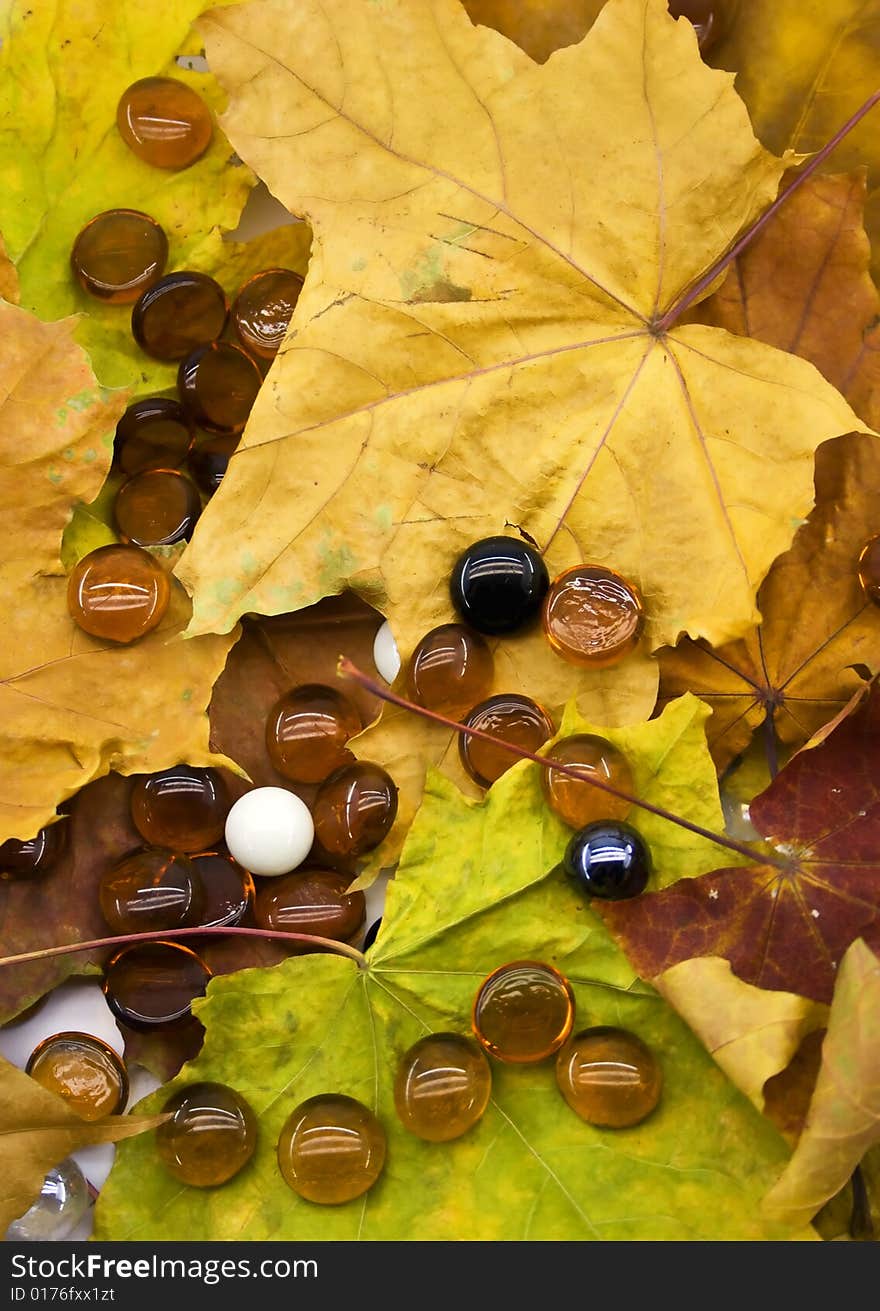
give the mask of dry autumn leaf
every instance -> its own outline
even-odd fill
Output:
[[[579,42],[590,28],[607,0],[462,0],[463,6],[473,22],[491,27],[515,42],[537,62],[544,62],[554,50]]]

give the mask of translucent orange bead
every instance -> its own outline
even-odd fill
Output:
[[[358,932],[365,920],[366,904],[363,892],[346,893],[352,877],[332,870],[320,869],[298,869],[292,873],[263,883],[257,895],[254,912],[257,925],[266,929],[312,934],[341,941],[350,941]],[[295,951],[309,951],[308,944],[284,944]]]
[[[232,322],[236,332],[245,349],[263,359],[273,359],[284,338],[289,322],[303,286],[303,278],[292,270],[273,268],[258,273],[242,286],[232,306]]]
[[[224,434],[209,439],[200,443],[191,453],[189,459],[189,471],[203,493],[209,497],[215,493],[227,471],[230,459],[240,442],[240,434]]]
[[[198,924],[203,904],[202,889],[196,869],[185,855],[156,847],[148,847],[130,854],[105,872],[100,881],[98,892],[101,911],[111,930],[120,934],[166,930]]]
[[[662,1088],[662,1070],[654,1054],[635,1034],[618,1028],[603,1026],[588,1029],[575,1034],[559,1053],[556,1064],[557,1083],[568,1105],[584,1120],[593,1125],[612,1128],[621,1128],[638,1124],[654,1110],[659,1101]]]
[[[858,575],[860,584],[867,598],[876,604],[880,604],[880,535],[871,538],[861,551],[858,562]]]
[[[227,342],[211,342],[197,348],[181,363],[178,374],[178,390],[182,402],[197,424],[209,431],[238,433],[243,430],[261,385],[262,377],[255,362],[239,347]]]
[[[320,782],[336,769],[353,761],[354,757],[346,746],[348,739],[362,729],[362,723],[359,711],[348,699],[334,688],[318,684],[306,684],[288,692],[275,703],[267,718],[265,739],[268,754],[275,769],[292,781],[306,783]]]
[[[142,546],[168,545],[190,539],[201,512],[201,500],[196,486],[181,472],[168,469],[150,469],[131,477],[119,490],[115,498],[113,512],[117,531],[123,541]]]
[[[156,1148],[163,1164],[175,1178],[190,1186],[207,1188],[222,1185],[239,1173],[252,1157],[256,1147],[258,1134],[257,1119],[249,1103],[236,1091],[220,1083],[202,1082],[185,1086],[166,1101],[162,1111],[172,1116],[156,1130]]]
[[[252,876],[228,854],[221,852],[203,852],[190,857],[197,871],[203,890],[203,906],[199,921],[199,925],[212,927],[239,924],[253,907],[255,899],[255,884]]]
[[[22,840],[11,838],[0,844],[0,880],[14,881],[40,877],[52,869],[66,845],[67,825],[62,820],[42,828],[32,839]]]
[[[571,986],[561,973],[549,965],[533,961],[516,961],[498,968],[484,980],[477,992],[473,1007],[472,1026],[478,1041],[492,1056],[509,1063],[536,1063],[555,1053],[570,1035],[574,1018],[575,1002]]]
[[[128,1077],[123,1061],[108,1044],[89,1034],[78,1032],[63,1032],[46,1038],[31,1052],[25,1071],[45,1088],[58,1096],[84,1120],[93,1121],[122,1112],[128,1097]]]
[[[480,1047],[472,1040],[453,1033],[430,1034],[417,1042],[404,1054],[399,1064],[394,1087],[396,1113],[406,1129],[427,1141],[444,1142],[460,1137],[477,1123],[485,1111],[491,1092],[492,1080],[489,1062]]]
[[[382,841],[392,826],[398,809],[398,790],[390,776],[377,763],[359,761],[335,771],[320,785],[312,806],[316,842],[329,854],[341,856],[357,856],[373,849]]]
[[[543,619],[544,630],[552,648],[568,662],[587,667],[606,667],[616,664],[637,647],[644,621],[641,596],[633,584],[610,570],[596,565],[579,565],[560,574],[551,585],[544,602]]]
[[[167,942],[136,943],[123,948],[106,964],[102,988],[109,1007],[119,1019],[135,1029],[150,1029],[155,1025],[172,1023],[190,1015],[192,999],[205,994],[211,971],[195,952],[179,944]]]
[[[197,160],[209,146],[213,133],[212,117],[208,106],[194,90],[179,80],[166,77],[147,77],[129,86],[120,98],[117,108],[117,127],[126,144],[138,158],[155,167],[176,170],[186,168]]]
[[[186,358],[197,348],[218,338],[224,329],[228,313],[228,303],[224,292],[215,280],[204,274],[192,271],[181,271],[163,276],[139,298],[132,310],[131,326],[133,335],[139,346],[149,355],[162,361],[178,361]]]
[[[312,1202],[323,1204],[340,1204],[361,1196],[374,1185],[383,1168],[386,1154],[386,1136],[381,1124],[372,1112],[359,1101],[343,1094],[324,1094],[307,1099],[295,1109],[284,1124],[278,1141],[278,1162],[282,1176],[294,1192]]]
[[[414,649],[408,666],[407,683],[409,698],[418,704],[458,720],[488,694],[494,677],[494,663],[490,649],[482,637],[459,624],[446,624],[431,630]]]
[[[545,710],[530,698],[512,693],[503,693],[491,697],[474,707],[462,721],[465,725],[478,729],[524,750],[534,753],[555,733],[554,725]],[[460,758],[465,769],[479,786],[488,787],[506,772],[519,759],[516,755],[490,743],[462,734],[458,737]]]
[[[130,477],[149,469],[174,469],[183,464],[193,444],[194,429],[186,412],[177,401],[160,396],[134,402],[128,407],[117,426],[114,444],[114,460],[118,468]]]
[[[221,775],[214,769],[179,764],[153,774],[137,776],[130,797],[131,816],[136,828],[148,843],[184,852],[204,851],[221,840],[230,803],[227,787]]]
[[[630,803],[616,797],[589,783],[550,768],[541,770],[542,790],[549,806],[565,822],[577,830],[602,819],[624,819],[631,809]],[[545,759],[576,767],[585,774],[631,795],[633,791],[633,780],[630,767],[624,754],[603,738],[588,734],[578,734],[561,739],[545,752]]]
[[[135,210],[117,209],[98,214],[78,234],[71,251],[71,265],[78,282],[87,293],[102,301],[119,304],[133,302],[163,274],[168,254],[168,243],[164,231],[150,216]]]
[[[94,637],[123,644],[134,642],[157,627],[167,610],[171,592],[170,576],[151,555],[136,545],[113,545],[98,548],[81,559],[74,568],[68,579],[67,602],[70,615],[80,628]]]

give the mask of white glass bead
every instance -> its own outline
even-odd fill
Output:
[[[264,877],[281,875],[295,869],[307,856],[314,839],[314,825],[310,811],[303,801],[293,793],[278,787],[254,788],[235,802],[228,813],[225,829],[226,844],[233,858],[253,874]]]
[[[9,1225],[5,1236],[7,1241],[39,1241],[62,1240],[70,1235],[85,1215],[90,1203],[88,1185],[78,1165],[71,1158],[67,1158],[49,1171],[43,1183],[40,1194],[27,1212]]]
[[[376,633],[373,649],[373,657],[376,668],[383,679],[390,684],[394,682],[400,669],[401,660],[398,648],[388,621],[386,620]]]

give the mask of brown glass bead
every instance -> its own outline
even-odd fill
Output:
[[[132,790],[130,802],[132,820],[139,832],[149,843],[185,852],[199,852],[211,847],[223,837],[225,822],[230,806],[228,791],[221,775],[214,769],[178,764],[162,771],[137,777]]]
[[[202,886],[203,906],[199,921],[200,926],[210,927],[236,925],[242,921],[254,904],[255,888],[253,876],[227,853],[214,851],[191,855],[191,860],[196,869]]]
[[[542,770],[541,777],[542,790],[549,806],[565,822],[577,830],[599,820],[624,819],[631,809],[631,804],[594,786],[586,779],[580,780],[552,768]],[[609,742],[595,735],[577,734],[559,740],[545,754],[545,759],[576,767],[585,774],[622,791],[632,794],[633,782],[631,770],[625,756]]]
[[[544,602],[543,619],[544,630],[552,649],[569,662],[582,666],[597,668],[615,665],[637,647],[644,621],[642,600],[635,586],[609,569],[593,565],[579,565],[560,574],[551,585]]]
[[[303,278],[292,270],[273,268],[258,273],[242,286],[232,306],[232,321],[235,331],[246,350],[263,359],[271,360],[276,354],[284,338],[289,322],[303,286]]]
[[[114,462],[128,477],[153,469],[176,469],[185,461],[193,443],[194,429],[184,408],[174,399],[156,397],[137,401],[128,407],[117,426],[114,445]]]
[[[209,497],[215,493],[227,471],[230,459],[240,443],[240,434],[222,434],[202,442],[191,452],[188,463],[191,475],[203,493]]]
[[[694,27],[700,51],[706,53],[717,41],[721,33],[721,24],[719,18],[719,5],[722,0],[668,0],[669,13],[676,18],[683,17],[688,19]]]
[[[859,582],[867,598],[876,604],[880,604],[880,535],[871,538],[861,551],[858,562],[858,572]]]
[[[398,810],[398,790],[390,776],[377,763],[359,761],[335,771],[320,785],[312,806],[316,840],[326,853],[342,856],[357,856],[373,849],[382,841],[392,826]]]
[[[128,87],[118,102],[116,119],[119,132],[128,147],[138,158],[155,167],[173,170],[181,170],[191,165],[206,151],[212,139],[213,129],[212,117],[208,106],[194,90],[179,80],[166,77],[148,77],[138,81]]]
[[[503,1061],[511,1063],[533,1063],[543,1060],[558,1050],[569,1036],[573,1024],[575,1004],[571,985],[556,969],[543,963],[532,961],[517,961],[500,967],[487,977],[479,987],[473,1006],[472,1025],[477,1039],[490,1054]]]
[[[106,302],[121,304],[133,302],[162,275],[167,261],[168,243],[164,231],[150,216],[135,210],[119,209],[100,213],[82,229],[75,240],[71,254],[72,269],[82,288],[91,295]]]
[[[108,1044],[89,1034],[78,1032],[64,1032],[46,1038],[31,1052],[25,1071],[46,1089],[58,1096],[85,1121],[96,1121],[108,1115],[121,1113],[128,1098],[128,1078],[123,1061]]]
[[[201,500],[197,489],[185,474],[169,469],[152,469],[133,476],[119,489],[114,502],[114,518],[117,531],[123,541],[142,546],[168,545],[190,539],[201,511]]]
[[[474,707],[462,721],[466,725],[490,734],[524,750],[534,753],[555,733],[554,725],[544,709],[529,697],[511,693],[503,693],[491,697]],[[519,759],[516,755],[492,744],[464,734],[459,734],[459,753],[463,767],[479,786],[488,787],[505,773]]]
[[[149,553],[134,545],[112,544],[92,551],[78,562],[68,578],[67,602],[70,615],[79,627],[94,637],[125,644],[138,640],[158,626],[167,610],[171,592],[170,576]]]
[[[479,1121],[488,1105],[492,1083],[489,1062],[480,1047],[472,1040],[453,1033],[430,1034],[417,1042],[405,1053],[399,1065],[394,1087],[394,1097],[397,1114],[405,1128],[419,1137],[432,1142],[450,1141],[463,1135]]]
[[[267,718],[265,736],[267,752],[274,767],[289,780],[305,783],[320,782],[336,769],[355,760],[346,746],[349,737],[361,731],[362,723],[358,709],[342,694],[332,687],[319,684],[305,684],[283,695],[272,708]]]
[[[148,1029],[155,1025],[171,1023],[191,1014],[191,1004],[194,998],[204,995],[212,972],[195,952],[179,944],[167,942],[136,943],[123,948],[107,963],[102,986],[109,1008],[120,1020],[136,1029]]]
[[[662,1070],[653,1052],[633,1033],[614,1027],[601,1026],[584,1030],[574,1035],[557,1055],[556,1076],[559,1087],[568,1105],[584,1120],[593,1125],[612,1128],[621,1128],[638,1124],[654,1110],[659,1101],[662,1088]]]
[[[322,1094],[304,1101],[290,1115],[282,1128],[278,1143],[278,1161],[281,1174],[292,1190],[307,1200],[322,1204],[340,1204],[359,1197],[374,1185],[384,1166],[386,1151],[386,1136],[381,1124],[372,1112],[359,1101],[341,1094]]]
[[[228,342],[213,342],[195,349],[181,364],[178,373],[178,389],[181,400],[197,423],[209,431],[238,433],[243,430],[261,385],[262,378],[256,363],[240,348]]]
[[[423,706],[459,720],[489,692],[494,674],[494,664],[491,651],[481,636],[458,624],[446,624],[433,629],[418,643],[410,659],[407,676],[407,688],[410,699]]]
[[[198,347],[216,340],[223,333],[228,313],[228,303],[224,292],[215,280],[206,275],[191,271],[182,271],[166,275],[144,293],[133,307],[131,324],[134,337],[141,348],[152,357],[165,361],[183,360]]]
[[[0,880],[16,881],[40,877],[50,871],[66,845],[67,822],[63,819],[41,829],[33,838],[22,840],[11,838],[0,844]]]
[[[102,875],[98,891],[101,912],[112,930],[119,934],[166,930],[198,924],[203,904],[202,892],[197,870],[185,855],[157,847],[149,847],[131,853]]]
[[[265,929],[312,934],[340,941],[349,941],[357,934],[365,920],[366,904],[363,892],[346,893],[352,878],[336,871],[315,868],[302,870],[264,882],[257,894],[254,913],[257,924]],[[287,944],[292,950],[303,952],[310,950],[308,944]]]
[[[236,1091],[220,1083],[202,1082],[183,1087],[164,1103],[163,1112],[172,1116],[156,1130],[156,1146],[161,1161],[174,1177],[187,1185],[206,1188],[222,1185],[239,1173],[252,1157],[256,1147],[258,1131],[256,1116],[248,1102]]]

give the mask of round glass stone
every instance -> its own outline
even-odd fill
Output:
[[[137,401],[128,407],[117,426],[114,444],[114,462],[129,477],[152,469],[175,469],[184,463],[193,443],[194,429],[184,408],[174,399],[155,397]]]
[[[858,562],[858,572],[859,582],[866,597],[876,604],[880,604],[880,535],[871,538],[861,551]]]
[[[512,693],[503,693],[491,697],[474,707],[462,720],[463,724],[489,734],[533,754],[555,733],[553,723],[543,708],[530,698]],[[498,746],[464,734],[459,734],[459,752],[462,765],[470,776],[479,786],[488,787],[517,762],[518,756]]]
[[[190,857],[202,884],[203,896],[203,906],[198,924],[207,927],[238,925],[255,903],[255,885],[251,874],[240,866],[230,855],[222,852],[204,852]]]
[[[107,963],[102,986],[107,1002],[114,1014],[127,1025],[137,1029],[149,1029],[156,1025],[167,1024],[190,1015],[192,999],[205,994],[211,972],[196,953],[180,944],[164,942],[137,943],[123,948]]]
[[[191,538],[201,511],[201,501],[197,488],[182,472],[168,469],[151,469],[131,477],[119,490],[114,501],[114,517],[116,529],[123,541],[142,546],[168,545]]]
[[[460,720],[470,709],[487,696],[494,678],[494,664],[491,652],[483,638],[459,624],[446,624],[433,629],[421,639],[410,657],[407,675],[407,690],[410,699],[427,708]]]
[[[20,1242],[29,1241],[47,1242],[68,1239],[88,1211],[90,1200],[88,1185],[77,1163],[69,1156],[46,1174],[39,1196],[25,1214],[11,1223],[6,1232],[6,1241]]]
[[[478,1041],[489,1054],[507,1063],[534,1063],[543,1060],[557,1051],[569,1036],[573,1025],[575,1002],[571,986],[562,974],[549,965],[533,961],[518,961],[499,967],[485,979],[478,989],[473,1006],[472,1025]]]
[[[221,840],[230,804],[227,788],[220,774],[214,769],[179,764],[153,774],[137,776],[131,793],[130,806],[133,823],[148,843],[185,852],[205,851]]]
[[[98,548],[82,558],[73,569],[68,580],[67,600],[69,613],[76,624],[91,636],[123,644],[134,642],[157,627],[167,610],[171,592],[170,576],[149,553],[135,545],[114,544]]]
[[[183,360],[199,347],[216,340],[223,332],[228,314],[228,303],[224,292],[215,280],[204,274],[192,271],[181,271],[164,276],[143,294],[133,307],[131,324],[134,337],[140,347],[149,355],[163,361]]]
[[[194,90],[179,80],[167,77],[148,77],[138,81],[128,87],[118,102],[116,119],[119,132],[129,149],[140,159],[152,166],[172,170],[184,169],[199,159],[211,143],[213,132],[212,118],[208,106]]]
[[[384,1166],[386,1151],[385,1131],[375,1115],[359,1101],[341,1094],[323,1094],[306,1100],[295,1109],[284,1124],[278,1142],[278,1164],[283,1177],[292,1190],[307,1200],[322,1204],[340,1204],[361,1196],[375,1184]]]
[[[575,1034],[559,1053],[556,1063],[557,1083],[567,1103],[580,1118],[593,1125],[610,1128],[624,1128],[640,1123],[656,1108],[662,1091],[662,1070],[654,1054],[636,1034],[614,1027],[602,1026],[587,1029]]]
[[[71,265],[78,282],[87,293],[100,300],[116,304],[133,302],[162,275],[167,261],[168,243],[164,231],[150,216],[135,210],[117,209],[98,214],[78,234],[71,251]]]
[[[639,895],[646,888],[652,869],[650,851],[639,833],[629,825],[620,821],[603,820],[589,825],[575,833],[569,841],[562,861],[564,870],[588,895],[605,900],[623,900]]]
[[[562,573],[554,580],[545,599],[543,617],[544,631],[553,650],[567,661],[581,666],[597,668],[615,665],[637,648],[644,621],[642,598],[634,585],[612,571],[601,566],[579,565]]]
[[[197,871],[187,856],[160,847],[148,847],[130,854],[102,875],[98,891],[101,912],[112,931],[120,934],[168,930],[198,924],[203,906],[202,891]]]
[[[62,820],[42,828],[32,839],[22,840],[11,838],[0,844],[0,879],[13,881],[40,877],[51,870],[66,845],[66,823]]]
[[[295,782],[310,783],[320,782],[336,769],[353,761],[354,757],[346,745],[349,738],[360,731],[363,725],[357,708],[343,695],[334,688],[318,684],[307,684],[294,689],[281,697],[275,704],[267,717],[265,737],[267,752],[274,767],[285,777]]]
[[[419,1137],[432,1142],[444,1142],[460,1137],[477,1123],[485,1111],[491,1092],[492,1081],[489,1063],[481,1048],[472,1040],[453,1033],[430,1034],[417,1042],[406,1052],[399,1065],[394,1087],[394,1097],[397,1114],[405,1128]]]
[[[225,342],[211,342],[196,349],[181,363],[178,373],[178,390],[182,402],[197,424],[210,431],[225,433],[239,433],[243,430],[261,385],[262,379],[259,369],[252,359],[238,346]]]
[[[357,856],[373,849],[383,840],[393,825],[398,810],[398,790],[392,779],[380,765],[366,761],[358,761],[332,772],[320,785],[312,806],[316,840],[326,853],[339,856]]]
[[[355,937],[365,921],[366,905],[364,892],[347,893],[346,889],[351,882],[351,876],[330,870],[316,868],[299,870],[263,885],[257,894],[254,913],[257,924],[264,929],[311,934],[346,942]],[[295,952],[308,952],[309,944],[285,944]]]
[[[694,27],[700,51],[705,53],[714,45],[720,36],[719,7],[719,0],[668,0],[669,13],[676,18],[683,17],[688,19]]]
[[[601,737],[588,734],[577,734],[558,740],[545,754],[545,759],[576,767],[589,777],[582,780],[550,768],[541,771],[542,790],[549,806],[564,822],[578,829],[598,820],[624,818],[631,808],[631,804],[591,784],[589,778],[594,777],[601,783],[605,783],[631,795],[633,791],[632,773],[626,758],[618,749]]]
[[[453,605],[468,626],[486,634],[506,634],[519,630],[537,618],[549,585],[547,568],[539,552],[521,539],[507,536],[492,536],[474,543],[459,556],[451,574],[450,592]]]
[[[252,354],[267,360],[274,358],[284,338],[289,322],[303,286],[303,278],[291,270],[280,268],[271,268],[256,274],[242,286],[232,306],[232,323],[242,345]]]
[[[49,1091],[62,1098],[69,1107],[85,1120],[96,1121],[106,1116],[121,1113],[128,1098],[128,1078],[123,1061],[108,1044],[89,1034],[70,1031],[47,1037],[34,1050],[27,1061],[26,1072]]]
[[[209,497],[215,493],[227,471],[230,459],[240,443],[240,434],[226,434],[216,436],[200,443],[190,454],[188,464],[191,475],[203,493]]]
[[[252,1157],[256,1147],[258,1131],[256,1116],[246,1099],[227,1085],[208,1081],[184,1086],[164,1103],[163,1112],[172,1116],[156,1129],[156,1147],[163,1165],[176,1178],[187,1185],[206,1188],[222,1185],[239,1173]]]

